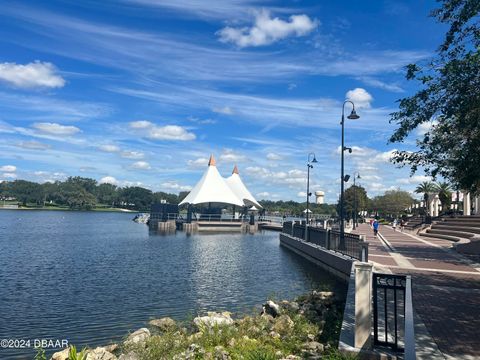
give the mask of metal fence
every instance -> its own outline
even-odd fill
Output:
[[[410,276],[375,273],[373,275],[373,294],[374,328],[374,344],[377,346],[383,346],[388,347],[395,351],[404,351],[404,359],[415,359],[415,341],[413,321],[413,310],[411,288],[411,280]]]
[[[355,234],[344,233],[345,244],[342,246],[340,239],[340,232],[337,230],[324,229],[320,227],[305,226],[304,224],[289,222],[284,222],[282,232],[322,247],[326,249],[335,251],[362,261],[368,261],[368,243],[364,241],[364,236]],[[306,229],[309,233],[306,234]]]

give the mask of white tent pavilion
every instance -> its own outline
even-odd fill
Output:
[[[244,202],[230,187],[222,176],[221,176],[216,167],[216,163],[212,154],[206,171],[200,180],[185,198],[179,205],[186,204],[219,203],[225,203],[240,206],[244,206]]]
[[[303,213],[307,213],[308,211],[309,214],[313,212],[309,209],[305,209],[303,212]]]
[[[246,206],[252,206],[256,208],[255,210],[261,209],[262,207],[256,200],[246,187],[240,177],[238,169],[236,165],[235,166],[231,176],[225,180],[228,185],[237,196],[243,201]]]

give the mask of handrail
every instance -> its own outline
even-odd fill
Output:
[[[404,356],[404,360],[416,360],[415,338],[414,323],[412,294],[411,277],[409,274],[406,278],[405,301],[405,335]]]

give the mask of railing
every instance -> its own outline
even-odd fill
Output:
[[[388,347],[395,351],[403,351],[405,360],[415,359],[415,344],[411,282],[410,276],[377,273],[373,273],[373,289],[374,345]]]
[[[342,248],[340,241],[340,232],[336,230],[325,229],[318,227],[307,226],[308,234],[307,238],[305,233],[306,229],[305,224],[301,224],[289,222],[284,222],[282,232],[297,238],[302,239],[326,249],[335,251],[359,260],[367,262],[368,260],[368,242],[365,242],[363,235],[344,233],[345,244]]]

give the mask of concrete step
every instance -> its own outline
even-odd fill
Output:
[[[434,223],[440,224],[451,225],[449,224],[456,225],[469,226],[476,227],[480,227],[480,221],[476,221],[468,220],[470,221],[462,220],[452,220],[448,219],[450,220],[438,221],[437,221]]]
[[[476,235],[475,233],[471,233],[469,232],[452,230],[440,229],[434,227],[431,229],[427,229],[427,233],[435,234],[448,235],[460,237],[468,238],[472,237]]]
[[[447,240],[455,242],[461,241],[464,238],[447,235],[435,234],[425,233],[421,233],[418,235],[425,237],[441,239]]]
[[[451,224],[447,225],[443,223],[440,223],[432,225],[432,229],[440,229],[458,231],[463,231],[478,234],[480,234],[480,227],[463,226]]]

